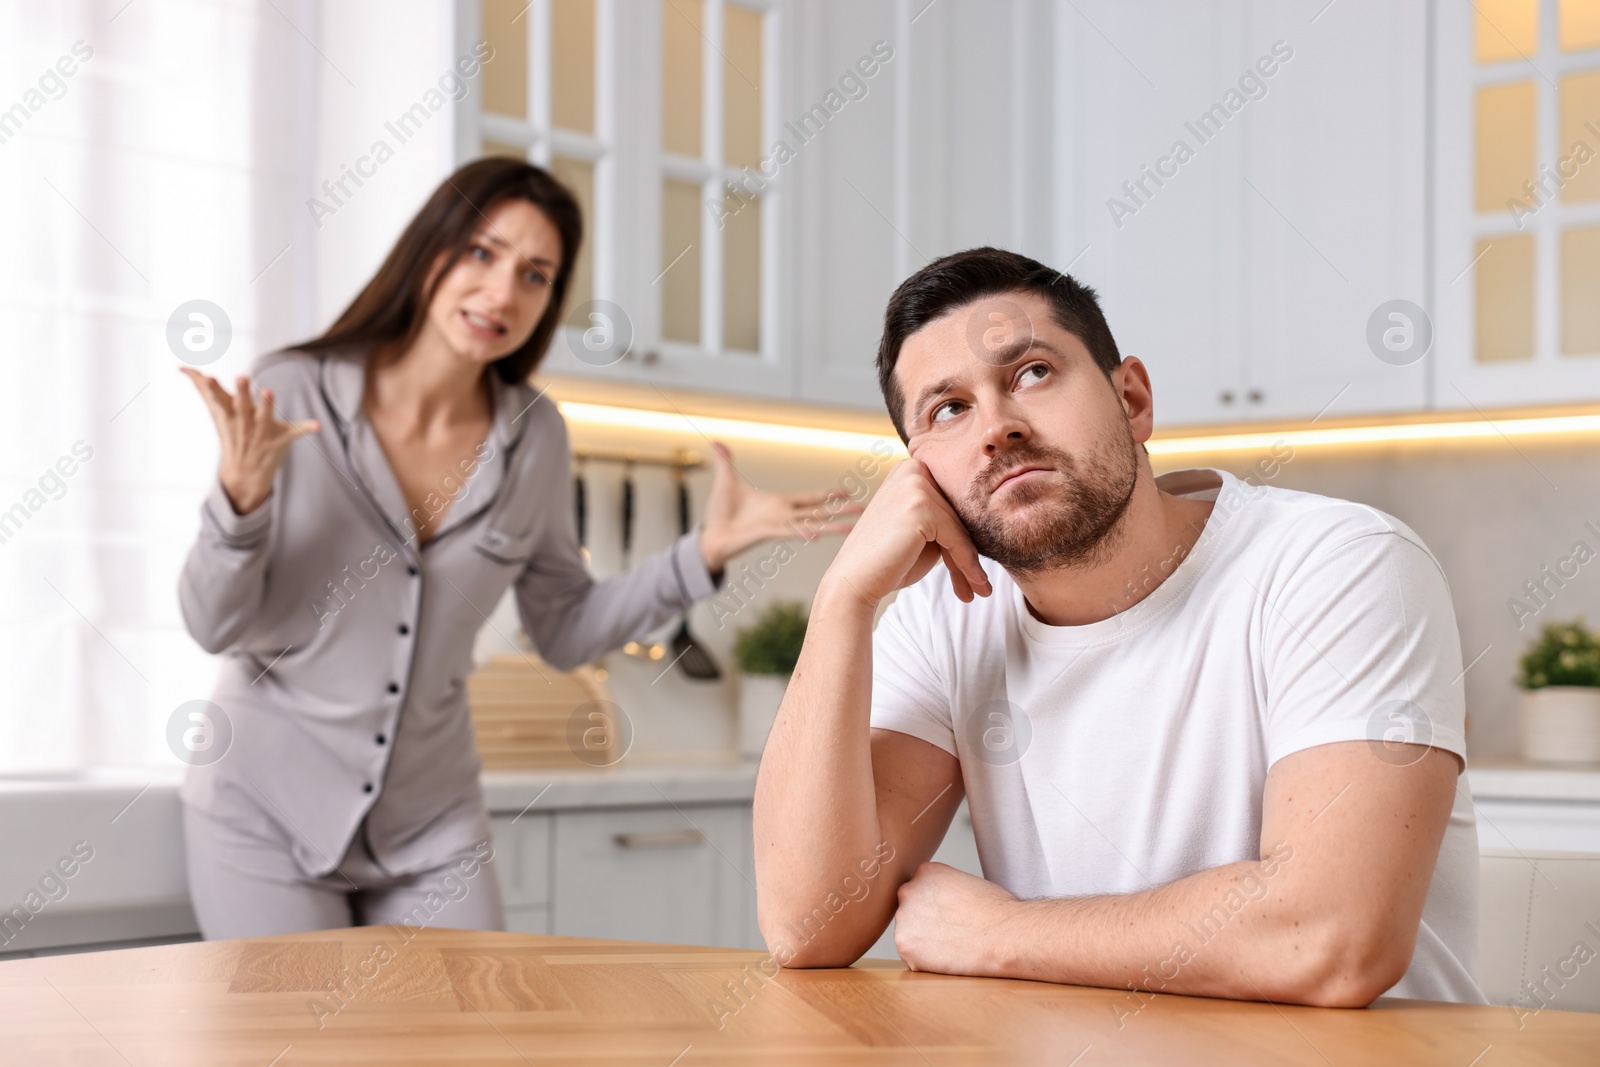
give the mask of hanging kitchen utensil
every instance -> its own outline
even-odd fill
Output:
[[[622,508],[621,529],[622,557],[622,569],[627,570],[631,568],[635,494],[632,463],[625,463],[621,491]]]
[[[574,473],[574,501],[577,537],[581,553],[586,563],[591,558],[587,546],[587,518],[588,512],[587,489],[584,460],[580,458]]]
[[[682,620],[670,643],[674,660],[688,677],[699,680],[716,680],[722,676],[716,663],[691,634],[686,606]],[[680,536],[689,533],[690,527],[691,501],[684,468],[681,464],[674,467],[678,499],[679,530]]]
[[[625,462],[621,488],[622,502],[621,540],[622,544],[622,570],[630,570],[633,564],[633,545],[636,504],[636,490],[633,474],[633,464],[630,460]],[[657,643],[647,645],[637,641],[631,641],[623,646],[623,652],[639,658],[658,660],[665,654],[665,646]]]

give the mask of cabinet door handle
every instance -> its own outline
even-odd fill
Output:
[[[1233,403],[1234,399],[1234,394],[1232,391],[1224,390],[1219,395],[1220,402],[1225,405]]]
[[[686,846],[702,843],[706,840],[705,836],[700,830],[691,829],[682,831],[660,832],[631,832],[614,834],[613,840],[618,847],[628,848]]]
[[[1258,389],[1251,389],[1248,394],[1248,400],[1252,403],[1259,403],[1264,399],[1264,395],[1262,391]]]

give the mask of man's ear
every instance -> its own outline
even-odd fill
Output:
[[[1146,368],[1136,357],[1128,356],[1111,372],[1111,385],[1119,400],[1127,417],[1134,442],[1141,444],[1149,440],[1153,433],[1153,397],[1150,379]]]

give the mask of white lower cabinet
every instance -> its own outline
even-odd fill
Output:
[[[529,814],[491,816],[491,826],[495,858],[506,908],[507,928],[510,932],[544,934],[550,933],[551,843],[551,824],[554,816],[546,813]]]
[[[756,920],[751,805],[746,801],[555,810],[535,815],[496,814],[491,819],[496,859],[506,904],[508,930],[515,932],[764,949]],[[981,876],[970,817],[964,801],[934,859]],[[896,959],[892,924],[866,956]]]
[[[623,808],[554,813],[550,932],[562,935],[736,947],[744,945],[747,885],[744,858],[750,848],[748,804],[721,804]]]
[[[550,911],[547,906],[525,907],[515,907],[508,905],[506,909],[507,927],[508,932],[531,934],[551,934]]]

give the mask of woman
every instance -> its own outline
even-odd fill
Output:
[[[556,332],[583,230],[575,198],[545,171],[516,159],[471,162],[442,184],[407,227],[375,276],[323,337],[260,359],[231,395],[214,379],[185,367],[211,413],[221,441],[220,472],[203,505],[201,531],[180,576],[180,601],[188,631],[209,652],[227,652],[215,694],[221,758],[191,761],[182,790],[191,897],[205,938],[228,938],[388,922],[499,930],[505,923],[464,685],[476,633],[510,584],[526,631],[546,661],[566,670],[636,638],[713,592],[728,557],[766,539],[790,534],[789,522],[824,502],[828,494],[778,496],[740,484],[721,445],[705,523],[629,572],[595,584],[582,563],[571,504],[568,441],[556,404],[525,384]]]

